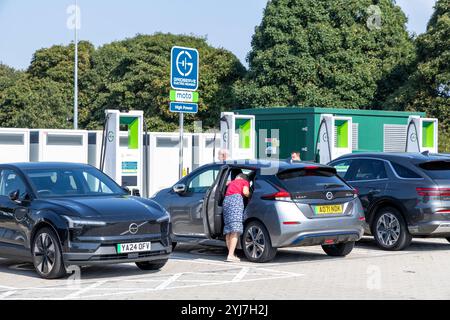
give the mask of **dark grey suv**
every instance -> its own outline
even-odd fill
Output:
[[[337,169],[338,174],[357,190],[366,215],[366,234],[372,234],[380,247],[387,250],[400,250],[406,248],[410,243],[413,237],[436,237],[445,238],[450,241],[450,160],[449,156],[417,153],[363,153],[359,154],[348,154],[333,161],[329,164]]]

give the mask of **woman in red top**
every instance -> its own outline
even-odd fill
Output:
[[[223,205],[224,229],[224,233],[226,236],[227,247],[229,251],[226,261],[229,262],[239,261],[239,258],[236,257],[234,253],[237,245],[239,235],[243,233],[244,197],[250,197],[250,186],[248,181],[248,177],[244,174],[240,172],[235,179],[228,184]]]

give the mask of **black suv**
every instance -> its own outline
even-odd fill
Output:
[[[450,160],[448,156],[424,153],[362,153],[345,155],[329,163],[329,164],[337,169],[338,174],[357,190],[365,212],[366,220],[366,233],[373,235],[378,245],[385,250],[402,250],[409,245],[413,237],[434,237],[445,238],[450,242]]]
[[[68,266],[79,265],[123,263],[135,262],[141,270],[154,270],[162,268],[167,261],[171,248],[169,215],[166,210],[153,201],[130,195],[110,178],[95,168],[84,164],[60,163],[42,163],[0,164],[0,257],[10,258],[21,261],[32,261],[38,274],[44,278],[58,278],[64,276]]]

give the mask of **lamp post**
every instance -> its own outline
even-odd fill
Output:
[[[74,75],[74,115],[73,119],[74,123],[74,130],[78,129],[78,29],[78,2],[79,1],[75,0],[75,29],[74,27],[75,33],[75,42]]]

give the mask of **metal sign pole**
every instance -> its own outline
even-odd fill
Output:
[[[179,178],[180,180],[183,176],[183,151],[184,141],[183,136],[184,132],[184,113],[180,113],[179,116],[180,138],[179,136]]]

